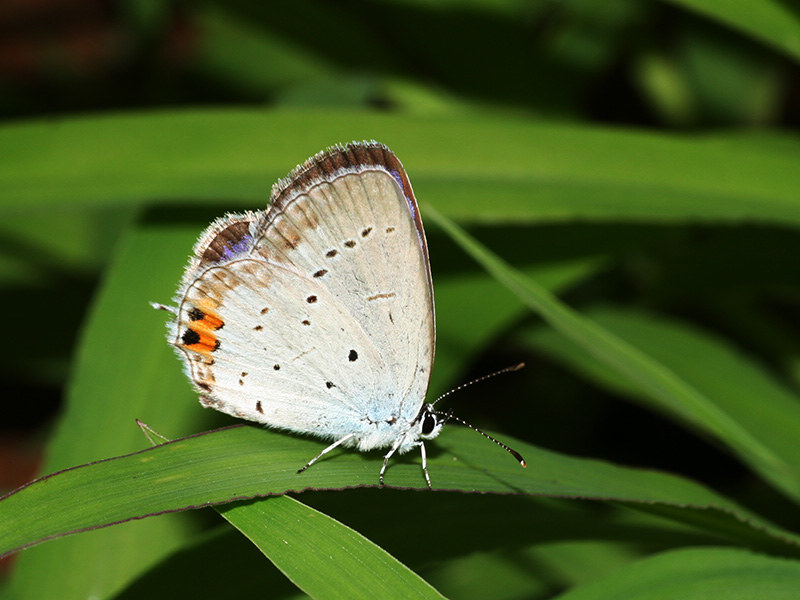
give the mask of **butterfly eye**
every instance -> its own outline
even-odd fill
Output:
[[[434,429],[437,423],[436,417],[430,413],[426,413],[423,419],[422,426],[422,435],[429,435]]]

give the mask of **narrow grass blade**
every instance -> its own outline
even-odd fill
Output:
[[[800,403],[790,389],[759,363],[755,357],[744,354],[731,343],[699,328],[662,315],[650,314],[630,309],[622,310],[610,307],[587,309],[586,316],[603,328],[650,356],[712,401],[739,423],[743,423],[755,437],[763,441],[788,464],[800,465],[800,448],[796,442],[800,437]],[[608,369],[585,349],[549,328],[522,332],[522,341],[566,364],[581,374],[618,394],[630,397],[644,405],[663,413],[665,406],[634,381]]]
[[[423,598],[443,598],[436,590],[407,567],[365,537],[335,520],[287,496],[235,503],[218,509],[222,516],[249,538],[287,577],[312,598],[322,599]]]
[[[634,382],[673,413],[690,422],[701,426],[726,444],[757,472],[791,497],[800,501],[800,476],[796,468],[789,464],[768,445],[767,441],[756,437],[749,430],[707,397],[663,365],[635,347],[559,302],[552,294],[518,272],[472,238],[461,228],[428,206],[426,214],[448,232],[473,258],[562,334],[585,349],[606,366]]]

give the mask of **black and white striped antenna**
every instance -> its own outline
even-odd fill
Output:
[[[520,454],[502,442],[478,428],[469,423],[463,419],[452,414],[452,410],[448,411],[431,411],[436,415],[443,418],[443,423],[451,419],[456,421],[477,432],[507,451],[520,463],[522,467],[527,467],[526,461]],[[430,406],[433,406],[444,398],[463,389],[499,375],[519,370],[526,365],[523,363],[519,363],[477,378],[460,385],[439,396]]]

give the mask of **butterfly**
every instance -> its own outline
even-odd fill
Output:
[[[457,417],[438,411],[425,400],[434,359],[435,327],[433,288],[426,239],[418,207],[406,171],[390,149],[376,141],[336,145],[310,158],[273,186],[269,210],[227,215],[211,224],[199,238],[175,298],[176,308],[160,306],[175,315],[168,325],[168,341],[176,350],[204,406],[275,428],[324,438],[333,442],[297,472],[302,472],[337,446],[354,447],[360,450],[387,449],[378,479],[382,486],[390,457],[419,447],[426,484],[431,487],[424,441],[436,438],[446,420]],[[512,453],[525,466],[521,455],[486,435]]]

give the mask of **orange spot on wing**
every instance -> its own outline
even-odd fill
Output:
[[[211,331],[219,329],[224,325],[224,321],[216,312],[219,303],[210,298],[206,297],[200,299],[197,303],[198,310],[201,310],[204,316],[201,320],[192,323],[192,327],[200,334],[202,330]]]
[[[212,313],[205,313],[205,317],[200,322],[203,326],[211,330],[216,330],[220,328],[224,325],[224,321],[217,315]]]
[[[199,335],[200,340],[194,343],[188,345],[184,345],[184,347],[190,350],[204,354],[209,354],[217,348],[217,339],[211,332],[204,328],[199,328],[193,327],[192,329]]]
[[[213,313],[219,305],[219,303],[213,299],[208,297],[203,297],[197,300],[197,305],[199,309],[206,313]]]

